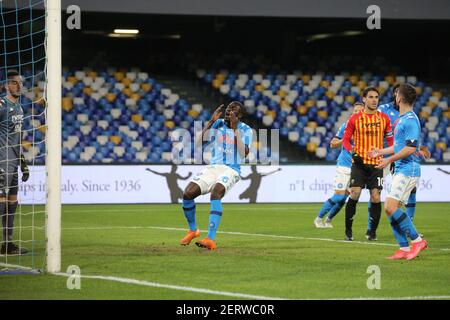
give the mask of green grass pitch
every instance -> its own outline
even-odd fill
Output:
[[[187,227],[180,205],[64,205],[62,215],[62,272],[70,265],[78,265],[82,271],[81,290],[68,290],[66,277],[46,274],[30,275],[0,275],[0,300],[17,299],[244,299],[248,296],[291,299],[392,298],[420,297],[437,298],[450,298],[450,203],[418,203],[415,224],[429,242],[429,248],[414,261],[390,261],[385,258],[397,249],[387,219],[383,216],[379,229],[377,243],[368,243],[364,237],[367,221],[367,204],[359,203],[354,225],[354,243],[344,242],[344,208],[335,219],[333,229],[315,229],[313,220],[321,205],[317,204],[226,204],[217,237],[218,250],[210,251],[196,247],[193,243],[186,247],[178,245]],[[33,244],[27,242],[27,248],[33,246],[38,254],[19,257],[0,257],[0,263],[43,266],[43,240]],[[204,237],[208,226],[209,205],[200,203],[197,207],[197,221]],[[381,289],[368,289],[367,280],[372,275],[366,272],[370,265],[379,266],[381,275]],[[25,214],[16,220],[16,225],[22,225],[21,239],[31,239],[32,215]],[[43,226],[43,213],[34,216],[34,225]],[[36,239],[44,240],[44,230],[34,229]],[[30,212],[31,207],[22,207],[22,213]],[[88,276],[117,278],[88,278]]]

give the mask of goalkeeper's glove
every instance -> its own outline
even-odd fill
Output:
[[[360,156],[355,152],[352,153],[352,158],[354,163],[360,165],[364,164],[363,161],[362,157]]]
[[[29,179],[29,175],[30,175],[29,169],[26,163],[25,158],[23,154],[21,154],[20,159],[20,166],[22,173],[22,181],[25,182]]]

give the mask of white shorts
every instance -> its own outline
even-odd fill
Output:
[[[200,187],[202,195],[209,193],[212,189],[215,184],[219,183],[225,187],[225,195],[241,178],[237,171],[225,165],[208,165],[203,171],[195,176],[191,181],[195,183]]]
[[[406,204],[411,192],[416,186],[418,182],[420,177],[408,177],[402,174],[394,174],[393,177],[390,191],[389,192],[388,197],[399,201],[403,204]]]
[[[390,165],[386,166],[383,170],[383,177],[385,178],[391,174]]]
[[[334,183],[334,190],[346,190],[349,188],[350,182],[351,172],[351,168],[341,166],[337,166],[336,171],[336,173]]]

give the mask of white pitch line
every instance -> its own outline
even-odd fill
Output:
[[[217,233],[234,235],[251,236],[273,238],[287,239],[298,240],[305,240],[322,241],[343,243],[350,244],[376,245],[380,246],[384,246],[397,247],[397,244],[387,243],[364,242],[362,241],[353,241],[339,240],[327,238],[319,238],[305,237],[295,236],[277,235],[265,234],[251,233],[237,232],[221,231],[217,231]],[[84,227],[62,228],[62,230],[98,230],[121,229],[154,229],[158,230],[179,231],[186,231],[189,229],[183,228],[164,227],[146,226],[107,226],[103,227]],[[450,249],[446,248],[436,248],[439,250],[446,251],[450,251]]]
[[[206,294],[225,296],[237,298],[251,299],[258,300],[289,300],[286,298],[263,296],[232,292],[212,290],[208,289],[165,284],[134,279],[111,276],[102,276],[80,275],[81,278],[111,281],[129,284],[168,289],[184,291]],[[60,276],[69,277],[74,276],[73,274],[61,273],[53,273],[53,275]]]
[[[164,284],[142,280],[110,276],[101,276],[79,275],[80,278],[99,280],[103,280],[129,284],[160,288],[191,292],[216,295],[227,296],[236,298],[240,298],[258,300],[291,300],[286,298],[264,296],[222,291],[213,290],[201,288]],[[367,297],[345,298],[328,298],[324,300],[427,300],[446,299],[450,299],[450,296],[444,295],[439,295],[435,296],[421,296],[399,297]],[[18,265],[4,263],[0,263],[0,266],[9,267],[27,270],[32,270],[31,268]],[[64,273],[49,273],[52,275],[67,277],[73,277],[76,275]],[[317,300],[315,299],[305,298],[307,299],[290,299],[293,300]]]

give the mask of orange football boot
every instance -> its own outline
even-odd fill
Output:
[[[195,238],[199,237],[200,235],[200,230],[198,229],[195,231],[189,230],[186,235],[180,242],[180,244],[185,246],[190,244],[191,241]]]
[[[420,252],[424,250],[428,247],[427,241],[424,239],[420,241],[415,243],[413,242],[409,253],[407,256],[407,260],[411,260],[417,257]]]
[[[202,240],[196,242],[197,247],[206,248],[210,250],[216,250],[217,246],[215,241],[207,237]]]
[[[394,253],[394,255],[387,257],[387,259],[394,260],[406,259],[408,254],[409,254],[409,251],[405,251],[400,249]]]

